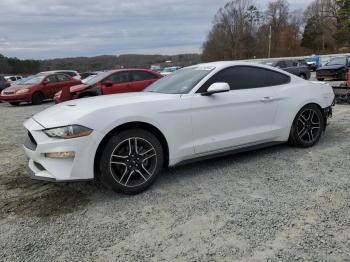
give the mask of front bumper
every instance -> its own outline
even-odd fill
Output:
[[[24,150],[29,160],[28,161],[29,176],[33,179],[56,182],[65,182],[91,180],[94,178],[94,163],[95,153],[97,149],[99,135],[95,131],[89,136],[71,139],[59,139],[51,138],[41,131],[45,128],[42,126],[33,119],[29,119],[23,124],[28,131],[28,138],[24,145]],[[52,153],[54,152],[74,152],[76,156],[68,158],[50,158],[45,155],[47,153]]]
[[[29,94],[20,94],[18,95],[15,94],[11,95],[0,95],[0,101],[9,102],[29,102],[31,99],[31,95]]]

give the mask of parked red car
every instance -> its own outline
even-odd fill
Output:
[[[5,89],[1,92],[0,100],[5,102],[9,102],[10,104],[15,106],[20,104],[22,102],[31,102],[35,105],[40,104],[47,99],[51,99],[54,97],[55,93],[59,92],[63,88],[73,86],[81,83],[81,81],[73,78],[65,74],[59,73],[41,73],[23,80],[19,84],[9,87]]]
[[[120,69],[98,74],[83,84],[64,89],[56,94],[54,98],[55,102],[58,103],[78,98],[89,97],[93,96],[115,94],[119,93],[134,92],[138,92],[143,90],[151,84],[163,77],[156,72],[150,70],[142,69]]]

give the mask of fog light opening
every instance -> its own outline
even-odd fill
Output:
[[[69,151],[67,152],[54,152],[44,153],[45,157],[50,158],[74,158],[75,156],[75,152]]]

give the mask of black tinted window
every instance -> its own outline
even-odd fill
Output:
[[[144,71],[133,71],[132,73],[132,77],[133,81],[139,81],[155,79],[156,77],[155,75]]]
[[[285,61],[280,61],[276,63],[276,67],[285,68],[287,67],[287,65]]]
[[[210,85],[217,82],[224,82],[230,85],[231,90],[246,89],[256,88],[270,86],[274,86],[289,83],[290,77],[281,73],[266,69],[262,68],[246,66],[236,66],[229,68],[225,69],[215,75],[210,79],[204,85],[200,90],[200,92],[205,92]]]

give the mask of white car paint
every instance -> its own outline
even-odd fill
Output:
[[[269,142],[284,142],[288,140],[292,123],[299,110],[306,104],[315,103],[324,108],[330,107],[334,99],[333,89],[327,84],[307,81],[281,70],[258,64],[239,62],[218,62],[196,66],[214,69],[205,77],[189,92],[185,94],[166,94],[145,92],[110,95],[71,101],[56,105],[35,115],[24,123],[25,128],[31,133],[37,143],[37,147],[34,151],[25,147],[25,151],[29,159],[29,166],[35,179],[51,179],[57,181],[94,179],[94,161],[97,149],[104,137],[114,129],[120,125],[132,122],[143,122],[154,126],[165,136],[169,149],[169,166],[173,166],[183,161],[216,153]],[[196,92],[205,82],[218,72],[226,68],[238,65],[252,66],[270,69],[290,76],[291,82],[285,85],[251,89],[235,90],[210,96],[203,96]],[[94,130],[89,136],[72,139],[58,139],[48,137],[42,130],[46,128],[52,128],[65,126],[74,124],[78,124]],[[44,154],[50,152],[64,152],[75,151],[75,157],[67,159],[54,159],[46,158]],[[39,168],[34,162],[38,163],[44,168]]]

